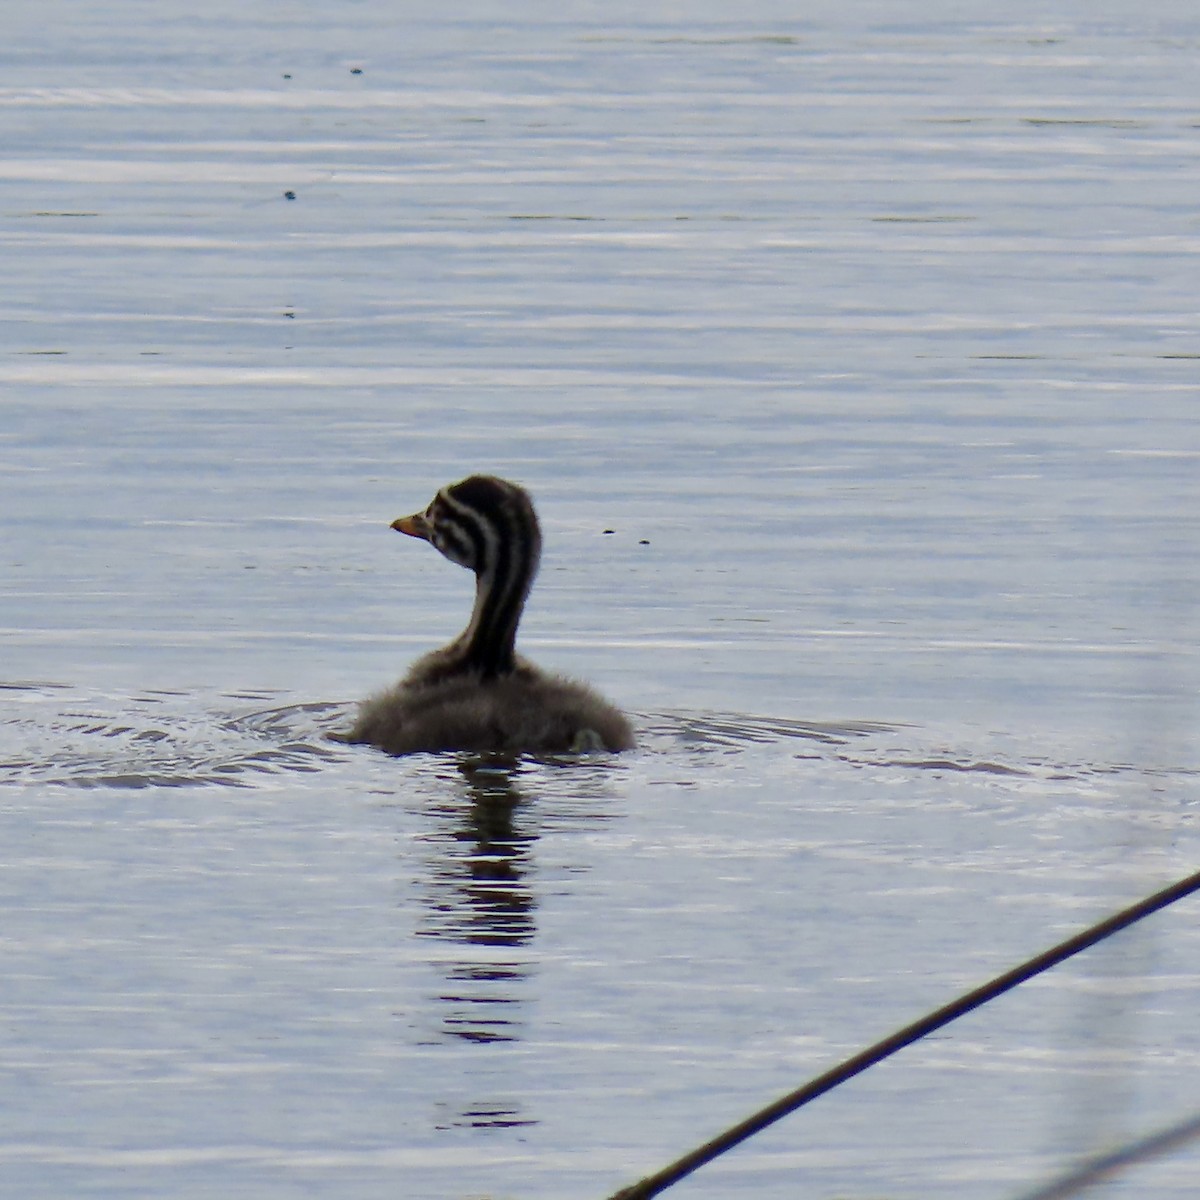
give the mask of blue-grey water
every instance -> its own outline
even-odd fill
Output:
[[[1197,867],[1200,442],[1199,18],[1191,5],[743,5],[395,5],[78,3],[5,11],[0,82],[0,1192],[19,1197],[602,1199],[857,1049],[1108,912]],[[1200,1109],[1200,925],[1187,902],[892,1059],[677,1186],[677,1196],[903,1200],[1014,1197],[1077,1158]],[[462,625],[471,579],[387,524],[476,469],[520,479],[539,503],[547,549],[521,638],[527,655],[592,681],[634,714],[641,746],[619,758],[505,765],[437,755],[398,760],[326,740],[364,697]],[[1196,1148],[1128,1173],[1106,1196],[1194,1196]]]

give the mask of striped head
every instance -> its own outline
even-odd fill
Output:
[[[400,532],[429,541],[444,557],[484,578],[510,574],[515,568],[526,577],[525,591],[532,581],[540,557],[541,539],[538,521],[528,494],[519,486],[493,476],[475,475],[440,489],[425,511],[393,521],[392,528]]]

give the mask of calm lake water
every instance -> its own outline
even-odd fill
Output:
[[[1200,22],[1191,5],[925,5],[903,17],[881,4],[633,6],[465,4],[440,17],[388,4],[80,3],[8,12],[0,55],[0,524],[0,1191],[15,1196],[533,1200],[604,1197],[953,995],[1198,866],[1200,127],[1195,101]],[[1084,1154],[1175,1121],[1200,1107],[1200,921],[1195,901],[1180,905],[864,1075],[672,1189],[672,1197],[1014,1198]],[[635,715],[641,746],[620,758],[500,764],[440,755],[398,760],[325,740],[373,692],[465,621],[470,577],[386,525],[476,469],[520,479],[537,498],[548,546],[521,640],[535,660],[591,680]],[[1106,1196],[1192,1197],[1200,1156],[1194,1146],[1112,1184]]]

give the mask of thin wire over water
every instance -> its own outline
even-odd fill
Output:
[[[652,1175],[614,1194],[610,1200],[648,1200],[779,1120],[920,1039],[1150,915],[1200,890],[1200,872],[1196,872],[1098,923],[969,992],[848,1059],[775,1102]]]

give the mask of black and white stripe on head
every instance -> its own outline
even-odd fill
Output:
[[[540,554],[540,538],[537,519],[527,494],[517,486],[495,477],[476,475],[441,489],[426,511],[430,541],[446,557],[478,574],[494,570],[505,546],[522,547],[524,558]]]

